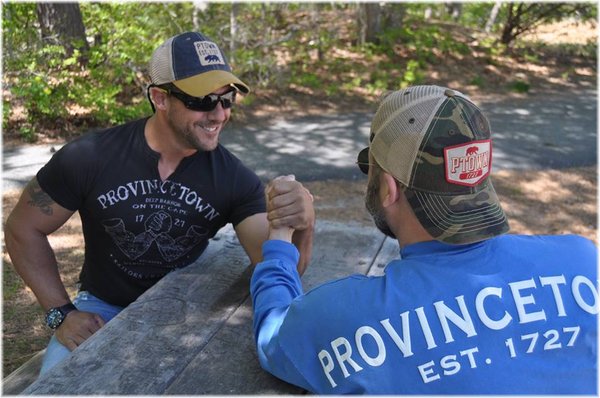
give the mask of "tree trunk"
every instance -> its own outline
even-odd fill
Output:
[[[238,29],[237,20],[237,16],[240,10],[241,4],[237,2],[233,2],[232,5],[230,15],[230,37],[229,60],[231,64],[235,63],[235,57],[237,34]]]
[[[507,3],[508,10],[508,14],[503,29],[501,36],[501,43],[507,45],[511,43],[515,36],[513,32],[516,27],[519,26],[521,14],[522,4]]]
[[[403,3],[390,2],[392,3],[385,3],[382,7],[382,30],[390,27],[395,28],[399,28],[403,25],[403,21],[406,13],[406,5]]]
[[[49,3],[41,2],[36,5],[38,19],[40,24],[42,40],[49,43],[63,46],[66,50],[67,56],[71,56],[76,49],[85,57],[89,49],[81,13],[78,3]],[[82,57],[79,62],[86,61]]]
[[[433,10],[431,6],[427,6],[424,12],[424,18],[426,21],[430,20],[433,14]]]
[[[320,30],[321,26],[320,20],[321,6],[319,3],[312,3],[310,10],[311,20],[312,40],[316,48],[317,52],[317,59],[322,62],[324,59],[324,54],[323,54]]]
[[[569,3],[525,3],[507,3],[508,13],[501,37],[502,44],[510,45],[516,38],[533,29],[541,24],[557,19],[564,19],[569,15],[578,15],[580,5],[573,3],[574,7]]]
[[[379,39],[378,38],[382,31],[381,18],[381,7],[379,3],[358,3],[358,15],[359,37],[359,44],[362,45],[366,43],[378,43]]]
[[[485,31],[486,33],[490,33],[494,24],[498,14],[502,5],[502,2],[498,1],[494,4],[494,5],[492,9],[488,20],[485,26]]]
[[[208,8],[208,4],[204,1],[194,1],[193,4],[193,11],[192,20],[193,28],[195,32],[201,32],[201,25],[200,14],[204,12]]]
[[[450,3],[445,4],[447,14],[450,15],[452,19],[456,21],[459,19],[462,12],[462,3],[452,2]]]

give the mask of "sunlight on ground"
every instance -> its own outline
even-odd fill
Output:
[[[562,21],[544,25],[539,27],[532,33],[523,34],[523,40],[540,41],[552,44],[585,44],[589,42],[596,42],[598,37],[598,27],[596,21],[590,21],[585,23],[573,20]]]

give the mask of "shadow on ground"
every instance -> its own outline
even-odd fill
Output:
[[[521,170],[557,169],[595,165],[597,161],[597,105],[595,88],[590,87],[575,94],[570,94],[554,91],[524,96],[504,97],[498,100],[488,99],[477,102],[489,119],[493,130],[494,154],[493,166],[495,171],[510,169]],[[372,114],[366,111],[343,114],[277,119],[267,126],[249,125],[232,125],[223,133],[222,142],[263,178],[270,179],[280,174],[295,174],[298,180],[309,181],[329,179],[341,179],[356,180],[361,175],[355,165],[356,155],[367,144]]]

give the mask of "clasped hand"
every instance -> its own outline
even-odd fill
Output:
[[[64,321],[56,330],[56,337],[60,343],[72,351],[80,345],[105,324],[104,320],[97,314],[80,311],[73,311],[68,313]]]
[[[313,228],[315,219],[313,203],[313,196],[300,182],[296,181],[293,175],[275,177],[267,186],[265,191],[267,206],[267,218],[269,222],[269,238],[290,241],[294,230],[302,231],[309,228]]]

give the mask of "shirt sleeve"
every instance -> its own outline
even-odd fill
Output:
[[[254,309],[254,334],[256,341],[258,358],[262,368],[283,380],[310,390],[308,383],[286,354],[281,342],[279,332],[292,301],[303,294],[300,278],[296,269],[296,265],[299,259],[299,252],[293,244],[279,240],[268,240],[263,245],[263,261],[257,265],[253,274],[250,287]]]
[[[229,221],[235,226],[246,218],[255,214],[266,212],[266,205],[264,191],[264,185],[255,173],[240,163],[233,182],[236,191],[233,210]]]
[[[70,210],[75,211],[79,209],[85,199],[85,194],[88,190],[90,184],[94,179],[98,167],[94,167],[96,156],[91,141],[87,139],[81,139],[75,140],[67,144],[57,151],[47,163],[40,169],[36,175],[37,180],[41,188],[45,192],[56,202],[63,207]]]

